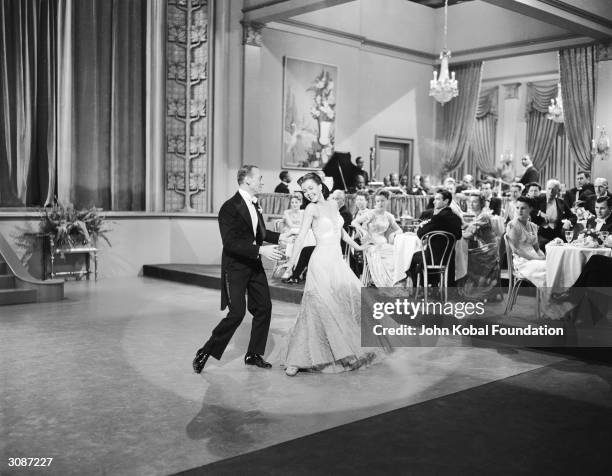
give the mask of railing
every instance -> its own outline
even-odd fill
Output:
[[[391,195],[388,210],[390,212],[398,218],[407,215],[417,219],[426,208],[432,196],[403,195]],[[277,193],[259,193],[258,198],[264,214],[271,215],[282,215],[284,211],[288,209],[290,205],[290,195]],[[354,210],[354,195],[346,194],[346,206],[352,213]],[[467,203],[465,199],[459,199],[458,203],[463,211],[467,211]],[[369,196],[369,208],[374,207],[374,195]],[[502,198],[502,211],[505,206],[507,198]]]
[[[57,301],[63,299],[64,293],[64,281],[60,279],[55,279],[43,281],[34,278],[24,266],[10,245],[0,232],[0,254],[15,277],[16,287],[27,289],[37,289],[37,302]]]

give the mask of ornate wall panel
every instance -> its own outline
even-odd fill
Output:
[[[165,211],[198,212],[207,212],[207,196],[205,192],[209,186],[208,124],[209,110],[208,92],[209,88],[209,34],[211,22],[210,8],[208,0],[168,0],[167,19],[166,66],[167,70],[166,93],[167,114],[166,119],[166,188]]]

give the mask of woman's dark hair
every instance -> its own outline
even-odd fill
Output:
[[[380,189],[376,192],[375,196],[381,196],[385,198],[387,200],[389,200],[390,196],[390,194],[387,190],[381,189]]]
[[[517,202],[525,203],[528,207],[532,209],[535,208],[535,202],[532,198],[525,196],[521,196],[517,198]]]
[[[474,197],[478,198],[479,205],[481,210],[485,207],[486,203],[486,199],[482,193],[477,193],[479,194],[473,194],[472,197]]]
[[[322,185],[322,194],[324,199],[327,199],[330,193],[329,189],[323,182],[321,178],[317,173],[309,172],[297,180],[298,185],[302,185],[304,181],[310,180],[314,181],[317,185]],[[310,203],[304,195],[304,199],[306,204]]]

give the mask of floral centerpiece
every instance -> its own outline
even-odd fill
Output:
[[[599,232],[598,232],[594,229],[588,229],[583,232],[582,236],[584,240],[585,244],[586,243],[590,242],[594,244],[601,245],[603,244],[603,241]]]
[[[106,219],[100,212],[100,210],[94,207],[87,209],[77,210],[71,205],[65,206],[58,203],[50,209],[45,209],[41,211],[40,231],[45,234],[49,234],[53,236],[54,244],[56,248],[71,248],[93,244],[96,244],[98,238],[102,238],[110,247],[110,242],[105,234],[111,230],[106,227]]]

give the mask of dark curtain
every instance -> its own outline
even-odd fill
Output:
[[[495,156],[495,145],[498,111],[498,99],[499,87],[494,87],[481,92],[479,96],[475,119],[473,138],[470,145],[470,157],[472,157],[477,169],[478,173],[496,175]]]
[[[0,0],[0,207],[51,204],[55,195],[72,202],[76,208],[94,206],[115,210],[145,210],[145,195],[146,0]],[[59,190],[55,191],[56,178],[59,182]]]
[[[440,117],[440,130],[438,136],[443,142],[442,175],[448,174],[458,168],[466,157],[475,124],[474,119],[478,103],[482,66],[482,61],[451,67],[455,72],[459,91],[459,95],[444,106],[437,104],[437,113]]]
[[[560,50],[559,55],[560,75],[562,87],[562,95],[565,118],[565,126],[570,148],[582,170],[591,170],[591,141],[593,134],[594,111],[596,80],[596,50],[595,45],[584,47]]]
[[[72,44],[73,80],[72,114],[73,146],[71,165],[71,199],[78,207],[95,206],[113,210],[145,210],[145,120],[146,0],[80,0],[73,2]]]
[[[527,134],[527,150],[533,161],[535,169],[542,171],[551,158],[554,142],[557,135],[560,124],[546,118],[551,100],[557,96],[557,84],[550,84],[546,83],[542,84],[527,83],[527,104],[526,108]]]
[[[39,206],[53,201],[57,143],[56,138],[57,24],[57,0],[1,0],[0,5],[0,206]]]

